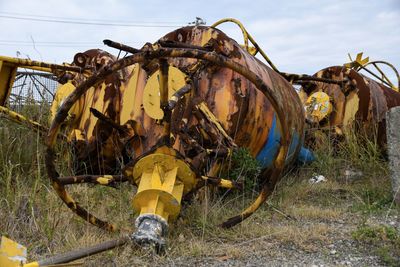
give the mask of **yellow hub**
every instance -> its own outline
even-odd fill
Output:
[[[330,101],[330,96],[325,93],[320,91],[314,93],[309,96],[305,104],[306,118],[312,122],[319,122],[328,116],[332,111],[332,105]]]
[[[132,177],[135,184],[138,185],[138,190],[132,201],[134,209],[141,215],[147,214],[158,215],[167,221],[176,218],[180,212],[182,196],[190,191],[194,186],[196,182],[196,176],[187,163],[176,157],[176,152],[172,149],[164,147],[159,149],[152,154],[146,156],[138,161],[133,168],[126,170],[126,175]]]

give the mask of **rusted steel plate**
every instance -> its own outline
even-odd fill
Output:
[[[378,83],[374,80],[359,73],[353,69],[340,66],[334,66],[319,71],[313,76],[337,80],[344,80],[343,84],[329,84],[321,82],[314,82],[302,87],[300,95],[303,95],[302,100],[305,101],[307,97],[315,92],[320,91],[324,92],[329,95],[331,104],[333,107],[332,112],[324,119],[316,124],[320,127],[331,127],[335,128],[337,133],[342,134],[355,123],[356,129],[364,133],[377,134],[377,139],[380,145],[386,144],[385,117],[386,111],[392,107],[400,105],[400,93],[384,85]]]

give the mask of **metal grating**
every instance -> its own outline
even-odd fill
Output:
[[[59,85],[54,75],[49,73],[31,72],[18,72],[10,95],[8,102],[9,107],[13,110],[18,112],[21,111],[24,106],[29,105],[36,105],[49,104],[53,101],[56,90]]]

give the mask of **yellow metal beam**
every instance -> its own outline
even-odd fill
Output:
[[[39,131],[39,132],[44,134],[48,132],[48,128],[37,122],[29,119],[20,114],[10,110],[11,109],[5,108],[7,107],[0,106],[0,114],[2,114],[6,116],[9,119],[15,122],[20,123],[21,123],[28,126],[29,127]]]
[[[37,61],[26,59],[16,58],[4,56],[0,56],[0,61],[2,61],[4,65],[5,64],[12,65],[16,67],[26,68],[43,71],[48,72],[52,72],[55,70],[73,71],[76,72],[83,72],[82,68],[76,66],[72,66],[68,64],[58,65],[60,64],[55,64],[44,62]]]

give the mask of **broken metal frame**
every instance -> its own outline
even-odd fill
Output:
[[[24,68],[51,73],[55,74],[60,71],[69,71],[83,73],[84,69],[66,64],[64,65],[55,64],[24,59],[8,57],[4,56],[0,56],[0,71],[3,65],[8,65],[15,69],[10,72],[8,79],[6,86],[11,86],[14,83],[16,75],[19,74],[16,70],[19,68]],[[41,134],[45,135],[48,131],[48,128],[38,122],[29,119],[24,116],[5,107],[0,104],[0,114],[11,121],[25,125],[34,130],[36,130]],[[62,135],[58,134],[57,138],[65,139],[66,137]],[[11,87],[10,87],[8,95],[12,93],[11,92]],[[6,100],[8,96],[4,97]],[[32,82],[33,80],[31,76]]]
[[[262,81],[262,79],[245,67],[222,55],[212,52],[207,52],[202,50],[179,48],[159,48],[155,50],[139,52],[121,59],[110,65],[106,66],[97,73],[90,77],[81,84],[67,97],[62,105],[59,109],[51,125],[46,141],[47,150],[46,153],[46,166],[49,177],[54,188],[58,195],[69,208],[80,217],[94,225],[110,231],[115,231],[118,229],[115,225],[99,219],[80,206],[68,193],[60,178],[55,165],[56,155],[54,149],[56,142],[56,137],[61,125],[68,116],[68,111],[79,98],[91,87],[102,82],[110,74],[133,64],[147,62],[154,59],[162,59],[179,57],[188,58],[192,58],[207,61],[221,67],[229,68],[242,75],[256,86],[265,95],[272,105],[277,115],[282,134],[281,145],[278,154],[275,159],[273,171],[269,179],[265,179],[261,192],[255,201],[246,209],[240,214],[229,219],[220,225],[223,227],[231,227],[239,223],[256,211],[272,192],[283,170],[289,143],[289,133],[282,102],[279,94],[278,89],[270,88]],[[168,134],[168,127],[165,127],[165,133]]]
[[[367,72],[384,84],[397,91],[399,91],[400,87],[400,77],[399,73],[395,67],[391,64],[385,61],[373,61],[363,65],[359,65],[359,67],[358,71],[361,69]],[[378,64],[382,64],[386,65],[392,69],[396,76],[398,82],[396,87],[390,80],[382,70],[382,69],[378,67]],[[375,74],[375,73],[366,67],[370,65],[373,65],[378,72],[383,76],[381,77]]]
[[[365,59],[362,58],[363,54],[363,52],[361,52],[356,55],[356,59],[354,61],[352,58],[350,54],[348,54],[350,61],[349,63],[344,64],[344,66],[348,68],[352,68],[358,72],[361,70],[365,71],[371,75],[383,84],[391,88],[396,91],[400,91],[400,77],[399,73],[395,67],[391,64],[385,61],[380,60],[376,61],[373,61],[369,62],[369,57],[363,58]],[[386,75],[378,65],[378,64],[382,64],[387,66],[392,69],[396,76],[398,82],[396,87]],[[380,72],[378,73],[383,77],[380,77],[375,73],[371,70],[366,67],[371,65],[374,66],[376,71]]]

